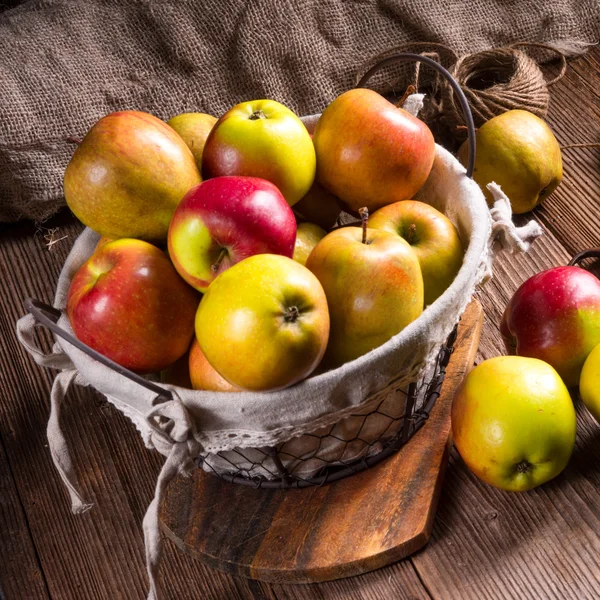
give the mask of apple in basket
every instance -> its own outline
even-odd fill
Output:
[[[366,89],[353,89],[341,95],[328,105],[318,121],[313,137],[317,158],[317,180],[340,200],[344,209],[356,215],[359,208],[366,206],[371,212],[397,201],[412,198],[428,177],[434,160],[435,146],[433,135],[425,123],[390,102],[374,91]]]
[[[308,269],[287,257],[269,254],[259,254],[246,259],[220,274],[209,287],[200,304],[196,318],[196,337],[205,357],[219,374],[236,387],[249,390],[262,391],[285,388],[309,376],[318,365],[325,351],[329,333],[329,314],[325,294],[318,280]]]
[[[587,270],[576,266],[564,266],[550,269],[537,274],[525,281],[512,297],[503,314],[500,330],[509,353],[544,360],[555,368],[568,386],[577,385],[584,362],[594,347],[600,343],[600,280]]]
[[[160,371],[180,358],[188,350],[194,331],[194,319],[200,296],[182,280],[163,251],[144,241],[132,239],[121,239],[104,244],[79,268],[72,281],[67,296],[67,315],[77,338],[102,354],[128,369],[141,373]]]
[[[303,265],[305,265],[309,255],[318,243],[326,234],[325,230],[318,226],[312,223],[305,222],[298,224],[295,247],[293,255],[293,259]]]
[[[203,157],[202,172],[205,178],[229,175],[239,175],[265,178],[277,186],[290,206],[298,202],[307,192],[314,181],[316,166],[315,150],[310,136],[303,123],[294,113],[283,105],[273,100],[256,100],[236,105],[221,117],[213,128],[205,144]]]
[[[166,240],[169,223],[178,204],[189,189],[202,181],[192,154],[180,136],[163,121],[147,113],[132,111],[123,111],[106,115],[92,127],[76,150],[66,169],[64,177],[64,191],[67,204],[80,221],[101,235],[112,239],[125,238],[138,238],[153,242],[162,242]]]
[[[216,117],[203,113],[183,113],[171,118],[167,123],[171,127],[177,132],[184,141],[192,153],[196,162],[198,169],[201,170],[203,150],[207,138],[214,125],[218,121]]]
[[[190,191],[181,202],[174,215],[169,229],[168,242],[169,255],[176,269],[187,282],[198,290],[204,292],[215,278],[234,264],[252,255],[264,253],[279,254],[289,257],[293,256],[296,233],[296,222],[293,212],[276,186],[264,179],[254,177],[224,176],[208,180]]]
[[[444,214],[424,202],[405,200],[384,207],[375,212],[369,220],[369,226],[374,229],[379,229],[391,232],[403,238],[410,244],[417,256],[423,274],[425,306],[433,303],[449,286],[456,276],[462,264],[464,252],[458,232],[452,223]]]
[[[308,258],[306,265],[317,277],[325,290],[330,311],[331,329],[329,342],[324,362],[326,367],[332,368],[357,358],[384,343],[422,314],[424,300],[423,279],[417,257],[410,245],[398,235],[391,232],[367,228],[366,210],[360,209],[363,214],[363,227],[345,227],[332,231],[318,243]]]
[[[189,355],[189,375],[193,389],[200,390],[227,392],[233,392],[240,390],[226,380],[213,368],[204,355],[201,348],[196,339],[193,340]]]
[[[326,230],[332,229],[341,213],[341,209],[338,200],[327,190],[315,180],[307,193],[299,202],[294,205],[293,209],[296,215],[302,220],[316,224]]]

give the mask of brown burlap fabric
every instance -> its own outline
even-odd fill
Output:
[[[393,1],[307,0],[175,0],[171,1],[101,0],[49,0],[29,2],[0,14],[0,222],[29,218],[42,221],[63,205],[62,184],[64,170],[74,148],[65,138],[82,136],[100,116],[119,109],[140,109],[165,119],[184,111],[208,112],[217,116],[237,102],[264,97],[277,99],[302,115],[318,112],[339,93],[353,86],[357,69],[369,58],[406,41],[442,41],[460,54],[521,40],[540,41],[569,40],[595,42],[600,36],[600,12],[598,0],[556,0],[552,2],[488,0],[438,2],[434,0]]]

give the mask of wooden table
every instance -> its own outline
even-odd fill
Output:
[[[52,373],[37,367],[16,341],[14,322],[23,314],[21,300],[30,295],[50,302],[61,265],[82,226],[64,213],[40,227],[24,223],[0,227],[1,314],[0,375],[0,599],[143,599],[147,590],[141,525],[163,458],[145,449],[132,424],[91,390],[78,388],[71,393],[61,418],[84,495],[96,504],[91,511],[78,517],[70,514],[67,495],[52,465],[45,436]],[[404,561],[360,577],[307,586],[273,585],[229,576],[201,565],[167,542],[161,574],[176,600],[199,599],[389,599],[484,600],[505,598],[575,600],[600,598],[600,428],[576,400],[579,420],[577,446],[566,472],[542,487],[523,494],[505,493],[483,484],[468,472],[456,452],[452,453],[431,541],[423,550]],[[503,256],[496,264],[495,277],[478,295],[486,314],[478,361],[504,352],[497,327],[503,308],[521,281],[544,268],[566,263],[572,254],[586,246],[600,246],[600,151],[571,149],[564,152],[565,179],[556,193],[532,215],[547,231],[527,256]],[[600,141],[600,51],[597,47],[587,55],[572,61],[566,77],[552,88],[552,104],[549,120],[561,144]]]

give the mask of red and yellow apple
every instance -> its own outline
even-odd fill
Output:
[[[514,294],[504,312],[500,328],[507,350],[511,354],[536,358],[546,361],[556,369],[568,387],[577,385],[584,362],[591,351],[600,341],[600,280],[586,270],[576,266],[565,266],[550,269],[537,274],[525,281]]]
[[[419,316],[423,310],[423,280],[417,257],[407,242],[397,235],[380,230],[346,227],[332,231],[318,243],[309,256],[306,265],[316,276],[325,290],[330,313],[331,327],[329,342],[324,362],[325,366],[332,368],[357,358],[386,342]]]
[[[250,256],[263,253],[278,254],[292,258],[296,235],[296,223],[293,212],[275,185],[266,180],[253,177],[232,176],[210,179],[190,191],[181,202],[174,215],[169,229],[168,240],[169,255],[180,275],[195,289],[204,292],[216,277],[233,265]]]
[[[201,348],[196,339],[193,340],[189,356],[189,373],[193,389],[200,390],[227,392],[241,391],[222,377],[210,364],[204,355]]]
[[[359,208],[365,206],[372,212],[386,205],[414,196],[426,180],[432,167],[435,153],[435,145],[433,136],[427,125],[409,113],[391,103],[374,91],[360,88],[347,91],[330,103],[320,117],[313,135],[313,140],[317,156],[317,180],[340,200],[343,208],[353,214],[357,214]]]
[[[418,258],[422,273],[424,285],[424,301],[426,306],[434,302],[450,285],[456,276],[462,265],[464,251],[458,232],[450,220],[442,213],[426,203],[412,200],[403,200],[384,207],[375,212],[369,220],[369,227],[390,232],[400,236],[410,244]]]
[[[209,134],[217,120],[214,116],[203,113],[182,113],[170,119],[167,124],[175,130],[184,141],[192,153],[199,171],[202,169],[202,159],[204,146]]]
[[[259,254],[246,259],[220,274],[209,287],[200,304],[196,318],[196,337],[206,358],[221,376],[237,387],[248,390],[263,391],[279,389],[289,386],[309,376],[318,365],[325,351],[329,333],[329,315],[325,294],[317,278],[303,266],[287,257],[269,254]]]
[[[323,237],[325,237],[326,233],[321,227],[312,223],[305,222],[299,224],[297,227],[297,232],[293,259],[305,266],[308,257],[314,248]]]
[[[163,251],[144,241],[132,239],[120,239],[106,244],[89,258],[76,273],[69,288],[67,300],[67,315],[77,338],[110,359],[135,372],[148,373],[162,370],[183,355],[189,347],[194,331],[194,319],[199,300],[199,295],[182,280]]]
[[[327,190],[315,180],[313,184],[305,196],[295,204],[293,208],[296,215],[301,219],[315,224],[326,230],[331,229],[335,224],[341,212],[339,204],[336,198]]]
[[[238,104],[222,116],[214,126],[205,144],[203,157],[202,170],[204,178],[232,175],[259,177],[270,181],[277,186],[290,206],[294,205],[307,193],[315,178],[316,162],[315,151],[309,134],[304,125],[294,113],[283,105],[272,100],[257,100]]]
[[[147,113],[132,111],[121,111],[103,117],[92,127],[76,150],[66,169],[64,177],[64,191],[67,204],[80,221],[101,235],[110,238],[138,238],[153,242],[165,241],[170,221],[177,206],[189,189],[201,182],[200,174],[191,152],[179,135],[163,121]]]
[[[451,413],[453,438],[456,448],[470,470],[481,479],[489,484],[508,491],[527,491],[557,476],[566,466],[574,448],[576,429],[576,415],[569,392],[556,371],[549,364],[537,359],[514,356],[504,356],[486,360],[473,369],[462,382],[455,395]]]

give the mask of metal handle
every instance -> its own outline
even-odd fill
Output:
[[[466,171],[467,176],[472,178],[474,167],[476,149],[475,132],[475,127],[471,111],[467,99],[460,86],[453,77],[450,72],[437,62],[428,57],[412,53],[399,53],[393,55],[378,62],[365,73],[357,84],[357,87],[363,87],[374,74],[384,68],[392,64],[399,62],[415,61],[424,63],[428,65],[439,72],[448,82],[457,96],[467,124],[469,155]]]
[[[574,256],[568,264],[568,266],[576,266],[580,262],[588,258],[600,258],[600,247],[597,248],[587,249],[581,252]]]
[[[62,315],[61,311],[36,299],[26,298],[23,303],[26,310],[34,317],[36,321],[50,330],[54,333],[92,358],[141,386],[157,394],[157,399],[161,401],[167,401],[172,400],[172,396],[171,392],[153,383],[106,357],[82,342],[66,331],[58,326],[57,322]]]

